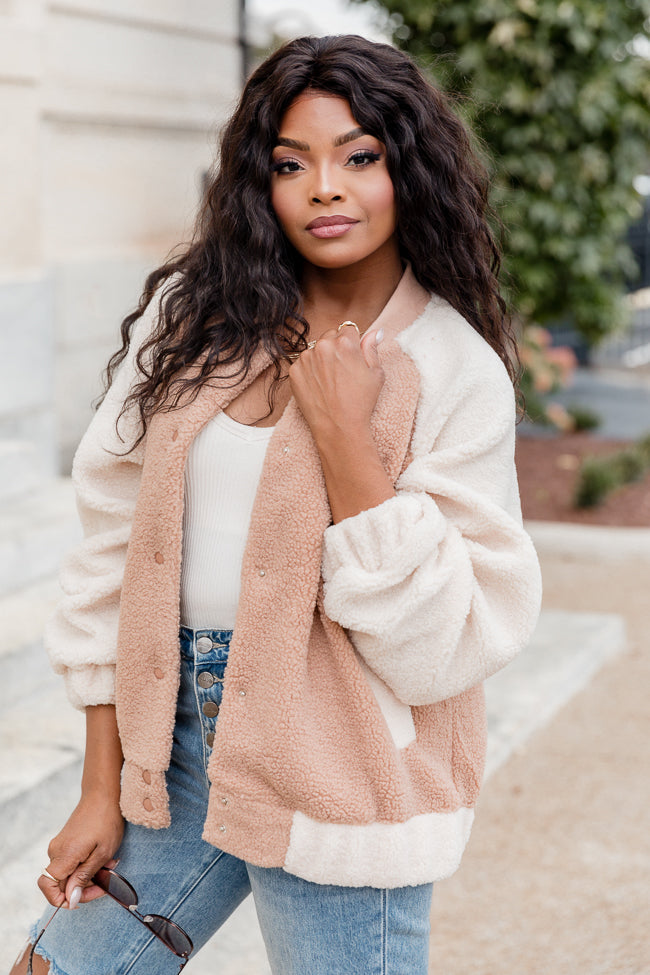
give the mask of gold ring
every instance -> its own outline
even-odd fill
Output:
[[[356,330],[358,335],[360,335],[360,331],[358,326],[354,321],[347,320],[338,325],[337,332],[341,330],[344,326],[353,326]]]
[[[57,884],[60,884],[60,881],[49,873],[47,869],[43,869],[41,873],[42,876],[46,876],[49,879]]]

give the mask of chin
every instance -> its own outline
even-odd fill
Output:
[[[350,250],[346,252],[342,251],[335,253],[333,249],[330,253],[304,253],[301,255],[304,260],[317,267],[325,269],[342,269],[362,262],[371,257],[374,251],[354,252]]]

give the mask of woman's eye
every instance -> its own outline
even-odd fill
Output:
[[[349,163],[353,164],[353,168],[363,168],[368,165],[377,161],[380,159],[380,154],[369,150],[362,150],[353,154],[348,161]]]
[[[296,172],[301,168],[299,163],[295,160],[280,160],[273,163],[271,168],[273,173],[277,173],[284,174]]]

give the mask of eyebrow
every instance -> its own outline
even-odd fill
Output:
[[[362,127],[357,127],[342,135],[336,137],[333,141],[334,147],[340,147],[362,136],[367,134]],[[291,139],[287,137],[279,136],[275,146],[282,146],[300,151],[309,152],[310,148],[309,144],[296,140]]]

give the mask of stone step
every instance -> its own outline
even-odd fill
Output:
[[[57,572],[62,557],[81,535],[76,509],[72,484],[70,478],[53,478],[38,489],[10,499],[3,504],[0,514],[0,596],[11,593]]]
[[[48,676],[41,686],[36,684],[31,695],[6,708],[0,719],[0,863],[9,863],[48,829],[52,830],[64,822],[72,808],[78,791],[85,732],[84,715],[69,706],[61,679],[53,683]]]
[[[4,503],[10,498],[22,495],[38,488],[43,479],[43,465],[36,445],[33,441],[18,439],[6,440],[2,439],[0,443],[0,502]]]
[[[8,707],[33,693],[34,689],[57,679],[51,671],[42,643],[42,635],[46,619],[53,609],[60,594],[60,588],[56,577],[50,577],[0,599],[0,715]]]
[[[486,778],[493,774],[513,752],[521,752],[532,734],[551,720],[609,659],[626,648],[623,619],[616,615],[549,611],[543,613],[531,643],[518,658],[486,683],[489,737]],[[0,858],[0,968],[9,966],[24,941],[28,929],[42,909],[43,900],[34,882],[47,860],[47,843],[65,817],[63,797],[67,790],[68,811],[73,808],[77,784],[39,780],[24,790],[22,802],[13,798],[10,848]],[[186,969],[190,975],[270,975],[252,901],[249,897]],[[57,720],[57,732],[46,747],[74,750],[77,762],[80,738],[72,720],[70,730],[63,732],[64,706],[61,700],[52,708]],[[43,720],[32,698],[21,719],[22,732],[11,731],[4,740],[22,748],[22,735],[40,740],[36,725]],[[49,829],[37,839],[27,819],[39,805],[46,807]],[[9,824],[0,807],[0,838]],[[51,716],[44,723],[51,728]]]
[[[548,724],[558,710],[583,688],[607,661],[626,649],[625,621],[617,614],[591,613],[551,610],[543,612],[529,646],[506,667],[486,681],[486,699],[489,731],[486,764],[486,776],[493,774],[512,754],[525,748],[525,743],[535,730]]]

